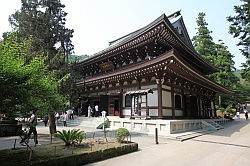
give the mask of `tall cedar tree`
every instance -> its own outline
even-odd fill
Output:
[[[197,35],[193,37],[194,46],[197,52],[201,55],[213,65],[219,69],[220,71],[210,75],[209,77],[211,78],[218,83],[229,88],[233,88],[235,83],[237,83],[237,78],[233,75],[233,71],[235,70],[234,66],[233,55],[227,50],[227,46],[224,46],[224,43],[220,40],[219,39],[219,44],[214,43],[212,38],[210,34],[212,33],[207,27],[208,23],[206,23],[205,18],[205,13],[199,13],[198,15],[197,22],[198,30]]]
[[[243,69],[241,74],[242,76],[242,78],[244,78],[249,81],[250,81],[250,1],[248,0],[241,0],[243,4],[239,6],[234,6],[234,10],[236,14],[235,16],[231,16],[227,17],[227,20],[232,23],[231,24],[229,28],[229,33],[233,35],[235,38],[239,38],[240,40],[238,44],[236,45],[244,47],[241,49],[240,49],[242,53],[246,58],[246,62],[242,64]]]
[[[200,55],[207,60],[213,65],[219,69],[219,72],[214,73],[208,76],[213,80],[221,85],[228,87],[226,88],[235,89],[237,86],[238,79],[233,73],[234,69],[235,70],[234,66],[233,55],[229,52],[227,48],[221,40],[219,40],[219,44],[214,43],[212,38],[210,34],[213,32],[207,28],[208,22],[207,24],[204,18],[206,13],[199,13],[196,22],[197,20],[198,31],[196,36],[194,36],[192,40],[193,40],[194,46],[196,50]],[[223,100],[222,105],[226,106],[227,105],[233,101],[229,99],[230,100]]]
[[[33,40],[29,56],[30,60],[34,56],[38,54],[43,54],[47,58],[46,63],[49,70],[54,70],[54,71],[59,79],[62,78],[69,73],[70,69],[68,62],[68,57],[72,52],[74,48],[71,39],[73,36],[73,30],[65,27],[67,13],[62,10],[66,5],[61,4],[60,0],[21,0],[22,4],[20,11],[17,11],[9,17],[9,21],[12,26],[17,32],[19,40],[21,41],[32,36]],[[68,81],[60,85],[60,93],[65,94],[69,93],[72,82]]]
[[[65,27],[65,24],[67,13],[62,10],[66,5],[61,4],[60,0],[21,0],[22,3],[21,10],[16,12],[9,17],[9,21],[13,28],[18,32],[18,36],[20,40],[26,39],[31,36],[33,40],[31,52],[34,54],[37,52],[42,52],[48,58],[47,63],[51,69],[60,69],[67,59],[68,55],[73,51],[74,47],[72,44],[71,39],[73,36],[73,30]]]
[[[200,13],[199,12],[198,17],[196,20],[198,28],[195,28],[198,30],[195,36],[192,38],[193,44],[196,50],[204,59],[208,61],[212,64],[214,64],[215,56],[215,46],[214,48],[215,42],[214,44],[213,39],[210,34],[211,33],[213,32],[208,30],[207,25],[208,25],[206,22],[204,18],[205,17],[205,13]]]
[[[20,11],[17,11],[8,18],[10,23],[17,33],[20,41],[32,36],[33,41],[31,47],[30,53],[31,57],[27,57],[32,59],[32,57],[38,54],[43,54],[47,58],[46,63],[49,70],[53,70],[59,80],[65,77],[69,71],[68,60],[68,55],[73,51],[74,47],[70,39],[73,37],[73,30],[65,27],[67,13],[62,10],[66,5],[61,4],[60,0],[21,0],[22,5]],[[65,85],[61,83],[60,86],[59,91],[61,94],[65,94],[69,93],[72,82],[69,82]],[[51,123],[50,122],[50,132],[54,133],[56,129],[54,123]],[[51,122],[54,122],[53,114],[51,114],[50,119]]]

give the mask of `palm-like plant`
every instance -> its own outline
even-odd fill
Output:
[[[57,131],[59,132],[55,134],[55,137],[59,138],[65,142],[65,146],[68,146],[74,144],[78,144],[82,142],[82,141],[86,136],[84,132],[85,131],[80,131],[80,129],[74,129],[72,130],[67,130],[69,131],[64,130],[61,132],[62,131]]]

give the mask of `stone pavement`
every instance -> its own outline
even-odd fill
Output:
[[[154,165],[163,166],[167,165],[170,166],[186,166],[190,165],[195,166],[225,166],[246,166],[250,165],[249,161],[250,151],[250,123],[244,119],[237,119],[232,122],[227,124],[224,129],[208,134],[188,140],[183,142],[171,140],[163,137],[159,137],[159,144],[155,144],[155,137],[151,135],[140,134],[136,133],[132,133],[132,141],[139,143],[139,151],[129,154],[95,163],[89,164],[89,166],[126,166],[128,165],[133,166],[137,165],[150,166]],[[102,131],[90,126],[85,126],[81,125],[68,127],[63,127],[60,123],[57,127],[57,130],[79,128],[87,133],[87,137],[92,137],[94,131],[98,137],[102,135]],[[50,142],[49,135],[49,129],[41,124],[37,127],[39,137],[39,144],[46,144]],[[0,140],[0,149],[13,148],[14,141],[18,138],[17,146],[20,140],[18,137],[2,137]],[[31,146],[33,146],[33,140],[30,140]],[[112,132],[110,132],[110,133],[112,137]],[[55,138],[53,141],[57,141]]]
[[[208,134],[181,142],[179,141],[160,140],[158,145],[152,143],[144,146],[147,141],[143,138],[138,139],[139,147],[142,149],[137,152],[132,153],[103,161],[90,164],[87,166],[128,166],[126,165],[134,166],[138,165],[149,166],[155,165],[160,166],[216,166],[250,166],[250,126],[249,122],[244,119],[237,119],[232,122],[228,123],[225,128],[216,132]]]
[[[66,123],[68,123],[68,127],[63,127],[62,121],[57,124],[57,131],[77,129],[79,129],[82,131],[86,132],[86,137],[88,138],[92,138],[93,136],[98,137],[103,137],[103,131],[99,129],[96,129],[96,125],[97,127],[101,122],[102,124],[102,118],[95,118],[75,117],[75,119],[74,120],[70,120]],[[12,136],[10,137],[0,137],[0,150],[3,149],[9,149],[14,148],[14,143],[16,148],[20,147],[24,147],[18,143],[22,140],[19,136]],[[49,127],[45,127],[43,123],[44,122],[39,122],[37,127],[38,137],[39,144],[43,145],[44,144],[49,144],[50,140]],[[154,136],[149,136],[144,134],[136,133],[131,133],[131,141],[138,142],[139,138],[145,137],[144,141],[145,140],[149,140],[144,142],[146,147],[147,145],[148,144],[154,144],[155,140]],[[114,130],[110,130],[112,131],[108,131],[107,136],[109,137],[113,137],[114,139]],[[29,139],[29,145],[34,148],[34,143],[33,139]],[[56,138],[52,138],[52,142],[58,141],[58,139]],[[16,144],[15,142],[16,139]]]

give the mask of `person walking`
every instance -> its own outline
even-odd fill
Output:
[[[28,125],[29,127],[29,131],[27,135],[23,137],[21,141],[20,140],[20,144],[25,146],[25,144],[24,144],[27,139],[27,137],[28,139],[33,132],[34,136],[34,139],[35,145],[40,145],[38,144],[37,133],[36,127],[37,123],[37,118],[35,114],[36,111],[34,110],[32,113],[31,117],[30,117]]]
[[[88,109],[88,118],[90,118],[92,110],[91,106],[89,104]]]
[[[237,111],[236,116],[239,120],[240,118],[240,113],[241,112]]]
[[[49,118],[48,115],[45,115],[43,119],[43,121],[46,128],[48,123]]]
[[[74,119],[74,113],[73,109],[69,109],[67,112],[69,115],[69,119],[75,120]]]
[[[248,120],[248,112],[246,108],[244,108],[244,111],[246,120]]]
[[[58,112],[55,112],[54,114],[55,124],[58,124],[58,122],[60,118],[60,116]]]
[[[68,117],[67,112],[65,111],[62,116],[63,124],[64,127],[67,127],[67,123]]]
[[[95,117],[99,117],[99,111],[97,103],[95,106]]]

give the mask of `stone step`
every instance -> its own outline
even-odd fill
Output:
[[[214,127],[218,130],[225,128],[212,120],[206,120],[206,122]]]
[[[184,141],[197,137],[210,133],[214,132],[213,130],[205,129],[199,129],[201,130],[196,130],[188,132],[175,134],[168,135],[167,138],[170,139],[178,141]]]
[[[89,117],[91,118],[85,117],[78,117],[74,118],[74,120],[70,119],[67,121],[67,125],[70,127],[79,126],[92,127],[96,127],[100,125],[102,122],[103,124],[103,119],[98,117]]]

